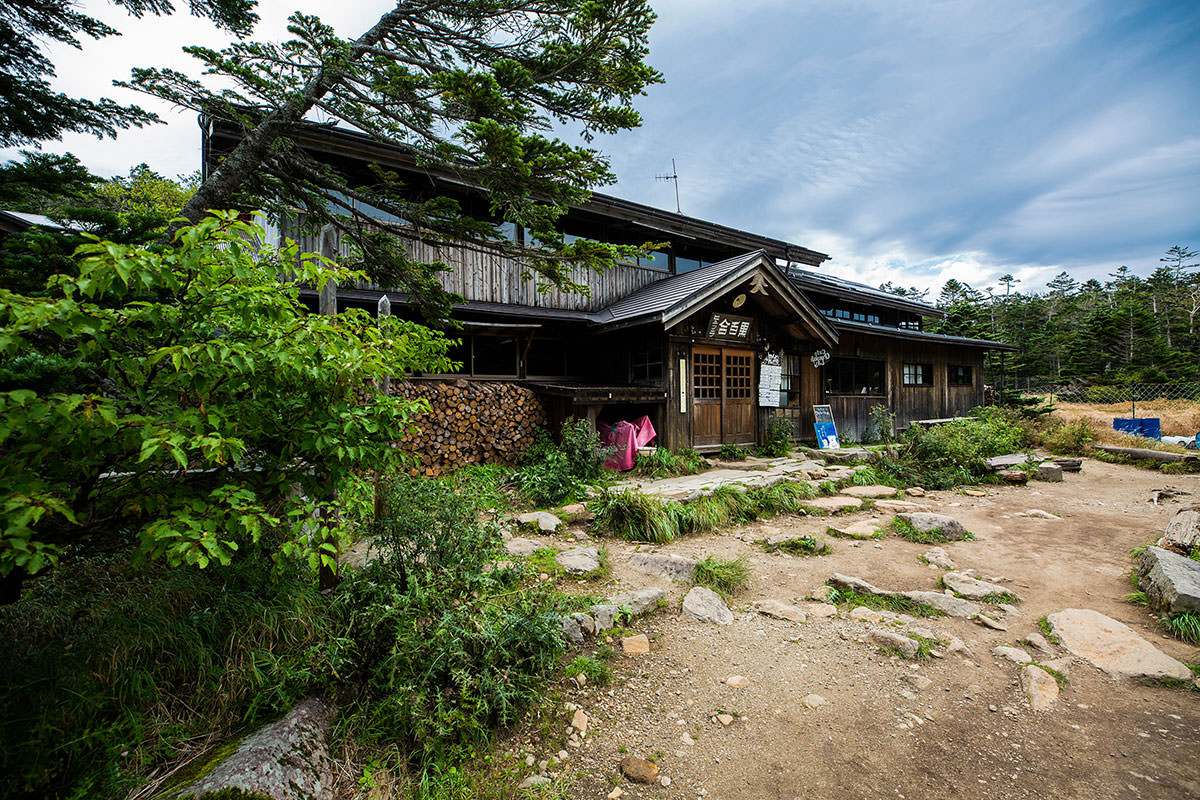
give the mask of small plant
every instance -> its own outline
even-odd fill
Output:
[[[612,450],[603,447],[598,436],[586,419],[568,418],[562,424],[560,431],[560,443],[556,446],[546,431],[540,431],[522,459],[522,465],[513,477],[519,493],[526,502],[539,507],[549,507],[582,500],[586,495],[586,486],[601,480],[604,474],[603,465]]]
[[[1010,604],[1014,605],[1022,602],[1022,599],[1014,593],[1005,591],[989,594],[979,599],[983,602],[996,605],[1003,604]]]
[[[847,588],[830,587],[827,597],[827,602],[838,605],[862,605],[876,610],[883,609],[914,616],[928,617],[945,616],[943,612],[928,604],[912,600],[901,595],[884,595],[860,592]]]
[[[679,535],[679,528],[673,507],[679,504],[668,504],[658,499],[633,490],[618,492],[606,490],[589,504],[589,508],[594,514],[593,529],[599,533],[633,541],[647,541],[659,544],[671,542]]]
[[[936,638],[932,638],[910,633],[907,636],[918,644],[917,651],[913,658],[919,660],[927,660],[931,658],[933,651],[946,646],[946,641]]]
[[[1057,644],[1061,644],[1059,637],[1054,633],[1052,625],[1049,623],[1048,618],[1044,616],[1038,620],[1038,624],[1039,630],[1046,639],[1052,643]]]
[[[1053,677],[1060,688],[1064,688],[1069,683],[1069,679],[1065,674],[1046,665],[1036,661],[1032,664],[1044,671]]]
[[[580,656],[575,659],[565,668],[564,673],[569,676],[578,675],[583,675],[589,683],[597,685],[606,685],[612,679],[612,672],[610,666],[603,660],[594,657]]]
[[[725,596],[736,594],[743,590],[749,584],[750,565],[743,555],[731,560],[708,556],[697,563],[693,580],[695,584],[705,586]]]
[[[526,563],[533,572],[553,576],[560,574],[564,571],[557,561],[558,550],[552,547],[543,547],[538,549],[526,558]]]
[[[793,435],[793,426],[790,420],[781,415],[774,415],[768,421],[763,438],[755,448],[758,455],[767,458],[778,458],[790,454]]]
[[[818,493],[822,495],[833,495],[837,494],[840,488],[837,482],[830,480],[823,480],[818,484],[817,489]]]
[[[742,461],[746,459],[748,455],[748,451],[741,447],[730,444],[722,444],[719,454],[720,459],[724,461]]]
[[[1145,607],[1149,607],[1149,601],[1146,595],[1143,591],[1139,590],[1130,593],[1123,597],[1123,601]]]
[[[831,549],[827,543],[813,536],[800,536],[785,540],[776,545],[768,545],[766,540],[760,540],[759,543],[763,549],[769,552],[778,551],[799,556],[826,555],[830,553]]]
[[[1164,621],[1165,626],[1172,634],[1181,639],[1192,644],[1200,645],[1200,614],[1193,611],[1186,611],[1167,617]]]
[[[896,516],[888,526],[891,533],[912,542],[924,544],[943,543],[950,541],[943,533],[939,527],[926,532],[920,531],[911,523]]]
[[[868,412],[868,425],[866,441],[888,443],[893,440],[895,428],[895,415],[883,404],[876,404]]]
[[[664,447],[657,447],[650,455],[638,454],[634,469],[634,473],[653,479],[659,479],[684,475],[696,474],[708,468],[709,464],[700,454],[690,447],[675,453]]]

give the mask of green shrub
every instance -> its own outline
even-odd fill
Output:
[[[780,482],[767,487],[756,487],[748,489],[746,493],[751,500],[758,516],[768,517],[784,513],[797,513],[803,509],[804,501],[816,496],[816,491],[808,482]]]
[[[568,418],[562,424],[560,431],[560,442],[557,446],[546,431],[539,431],[534,442],[523,456],[520,468],[514,475],[517,490],[525,501],[537,507],[550,507],[583,500],[586,496],[587,486],[602,479],[604,475],[603,464],[612,451],[604,447],[586,419]]]
[[[949,541],[939,527],[926,532],[921,531],[907,521],[897,517],[892,520],[888,527],[891,533],[912,542],[926,544],[944,543]]]
[[[347,668],[346,652],[312,576],[283,561],[274,571],[269,554],[274,543],[245,549],[229,568],[132,567],[127,552],[84,558],[35,579],[19,602],[0,608],[0,671],[0,773],[6,776],[0,797],[121,797],[144,783],[145,776],[188,752],[200,739],[262,724]]]
[[[756,451],[759,456],[770,458],[776,458],[786,456],[790,453],[793,436],[793,425],[787,417],[780,415],[773,415],[768,421],[763,437],[757,446]]]
[[[708,556],[697,563],[693,580],[695,584],[707,587],[727,597],[745,589],[749,585],[750,567],[748,560],[743,556],[731,560]]]
[[[658,479],[699,473],[709,466],[702,456],[690,447],[675,453],[666,448],[659,447],[647,455],[638,453],[634,468],[634,473],[653,479]]]
[[[975,418],[957,420],[928,427],[911,425],[901,437],[897,452],[880,452],[874,467],[877,472],[890,478],[898,485],[917,485],[934,489],[947,489],[992,478],[985,460],[990,457],[1023,451],[1031,440],[1030,424],[1010,408],[984,407],[975,410]]]
[[[1095,437],[1095,433],[1089,425],[1081,421],[1066,423],[1055,420],[1042,431],[1040,438],[1041,445],[1053,453],[1063,455],[1081,455],[1089,451],[1089,446]]]
[[[720,459],[726,461],[741,461],[746,459],[748,455],[748,451],[744,448],[730,444],[722,444],[719,454]]]
[[[1200,614],[1190,611],[1186,611],[1167,617],[1164,621],[1165,625],[1176,637],[1195,645],[1200,645]]]
[[[603,660],[597,657],[579,656],[572,661],[564,670],[564,674],[571,676],[581,674],[586,678],[589,683],[597,685],[605,685],[611,680],[612,674],[610,666]]]
[[[895,416],[886,405],[880,403],[871,407],[868,413],[869,422],[865,441],[887,443],[894,439],[895,425]]]

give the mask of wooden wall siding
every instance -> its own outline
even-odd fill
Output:
[[[583,311],[597,311],[645,286],[669,276],[664,272],[634,265],[620,265],[602,273],[576,267],[570,274],[571,280],[588,287],[591,294],[553,289],[544,293],[538,292],[536,280],[521,278],[521,262],[491,253],[464,247],[440,247],[421,242],[410,242],[407,246],[408,255],[417,261],[428,262],[443,261],[452,267],[452,271],[440,273],[438,279],[445,289],[472,301]],[[327,234],[305,234],[296,238],[301,252],[316,252],[334,258],[345,258],[351,254],[350,242],[332,230]],[[378,290],[382,287],[363,282],[353,288]],[[284,225],[280,232],[282,236],[294,235]]]

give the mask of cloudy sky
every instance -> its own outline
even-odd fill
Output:
[[[1036,290],[1063,268],[1078,278],[1103,276],[1124,263],[1144,275],[1171,244],[1200,245],[1200,3],[1079,0],[902,3],[888,0],[659,0],[650,60],[667,78],[638,105],[646,121],[641,130],[599,140],[621,181],[606,193],[673,210],[674,186],[654,179],[676,159],[683,213],[794,242],[833,255],[825,270],[872,284],[888,281],[937,289],[950,276],[984,289],[1007,271],[1021,279],[1020,289]],[[223,36],[206,23],[183,15],[132,21],[101,2],[84,5],[125,32],[120,38],[54,52],[62,91],[152,104],[110,86],[133,66],[169,64],[192,70],[178,49],[189,42],[221,46]],[[166,175],[190,172],[198,166],[199,131],[192,113],[158,109],[169,124],[123,134],[116,142],[73,136],[46,149],[71,150],[102,175],[123,173],[142,160]],[[283,18],[295,7],[318,14],[347,37],[364,31],[388,3],[266,0],[256,38],[283,38]]]

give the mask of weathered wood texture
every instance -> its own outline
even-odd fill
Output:
[[[536,432],[547,425],[547,410],[534,391],[514,383],[456,380],[412,380],[393,383],[392,392],[412,399],[422,398],[428,401],[432,411],[413,420],[421,432],[402,441],[399,446],[415,458],[413,473],[432,476],[470,463],[490,463],[513,464],[534,440]]]
[[[568,292],[555,289],[545,292],[538,292],[538,280],[522,277],[524,267],[517,261],[494,253],[461,246],[449,247],[414,241],[405,244],[409,256],[421,262],[444,262],[451,267],[451,271],[439,273],[437,279],[446,290],[461,295],[465,300],[546,308],[588,311],[596,311],[645,286],[669,276],[666,272],[633,265],[620,265],[601,273],[576,267],[570,274],[571,281],[588,287],[588,292]],[[299,234],[285,224],[280,233],[295,239],[302,253],[311,252],[334,258],[345,258],[351,254],[350,241],[331,229],[325,233]],[[383,288],[371,283],[362,283],[353,288],[377,290]]]
[[[1132,458],[1169,462],[1195,462],[1200,460],[1196,455],[1148,449],[1122,447],[1099,444],[1093,444],[1092,448],[1100,451]]]
[[[1156,542],[1157,546],[1189,557],[1192,552],[1200,548],[1200,506],[1178,511],[1169,523],[1162,537]]]

